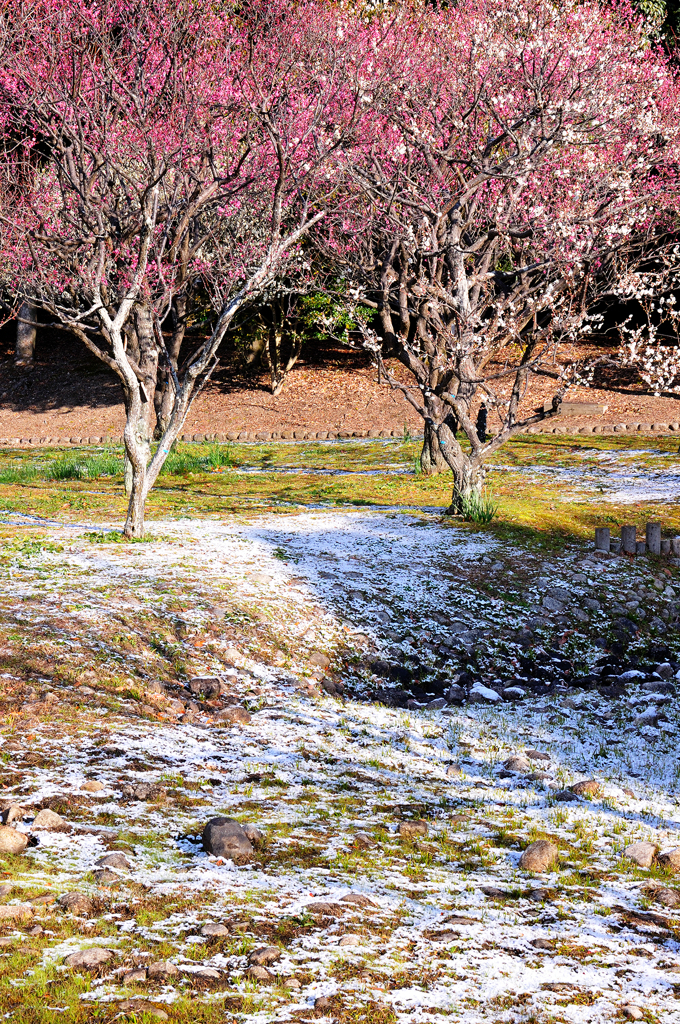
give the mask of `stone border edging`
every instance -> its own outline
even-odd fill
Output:
[[[322,440],[377,439],[404,438],[404,430],[382,430],[373,428],[369,430],[309,431],[301,429],[274,431],[233,431],[203,434],[181,434],[178,439],[183,442],[250,442]],[[637,433],[675,434],[680,432],[680,422],[664,423],[645,423],[578,425],[573,427],[563,426],[549,426],[552,420],[530,426],[521,436],[549,433],[557,435]],[[96,436],[92,436],[9,438],[0,438],[0,447],[57,447],[71,445],[81,445],[123,444],[123,438]],[[415,431],[408,434],[411,440],[422,440],[423,432]]]

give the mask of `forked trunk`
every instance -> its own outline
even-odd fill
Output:
[[[431,423],[426,421],[424,425],[424,433],[423,446],[420,458],[420,464],[421,472],[425,475],[433,475],[449,471],[449,467],[442,453],[436,429]]]
[[[177,372],[181,347],[185,335],[187,310],[188,304],[186,295],[181,293],[174,298],[172,309],[172,334],[167,345],[167,357],[162,360],[159,367],[158,380],[155,396],[155,402],[156,424],[153,437],[158,440],[163,436],[169,424],[175,398],[175,391],[173,371]]]

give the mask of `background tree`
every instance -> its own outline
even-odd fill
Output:
[[[3,158],[2,277],[6,288],[39,304],[54,326],[69,330],[121,378],[126,410],[124,441],[131,484],[125,534],[143,534],[145,501],[196,395],[215,369],[217,348],[236,313],[270,284],[285,266],[288,276],[307,273],[298,240],[324,215],[324,203],[333,186],[333,156],[354,128],[360,112],[339,16],[324,6],[253,3],[239,15],[190,1],[101,0],[87,5],[71,0],[53,4],[26,0],[13,5],[21,16],[3,19],[0,73],[0,127],[17,142]],[[178,363],[187,294],[200,285],[216,310],[211,328]],[[16,175],[30,162],[38,138],[46,156],[39,171],[17,196]],[[164,376],[172,382],[171,402],[165,392],[157,408],[155,397]],[[170,314],[177,319],[169,349],[162,327]],[[160,438],[153,455],[150,446],[157,417]],[[342,82],[336,72],[342,59]]]
[[[678,86],[665,56],[648,44],[644,24],[592,3],[488,0],[465,0],[440,11],[402,10],[384,29],[375,46],[374,74],[365,89],[373,96],[373,131],[354,155],[349,189],[340,217],[325,224],[325,255],[334,252],[338,270],[349,284],[348,297],[360,297],[378,310],[378,325],[364,324],[364,343],[383,373],[421,415],[425,424],[425,466],[444,460],[454,477],[452,511],[481,491],[486,461],[508,438],[545,415],[520,416],[519,408],[531,374],[542,373],[560,344],[577,337],[593,302],[603,290],[611,291],[678,215]],[[496,418],[497,435],[483,443],[478,434],[474,411],[481,398]],[[383,357],[386,349],[395,353],[412,378],[407,384],[390,372]],[[555,413],[571,379],[565,375],[552,401]],[[492,365],[502,351],[505,364]]]

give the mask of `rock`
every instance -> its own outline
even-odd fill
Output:
[[[44,934],[44,930],[41,925],[37,924],[26,933],[32,936],[39,936]]]
[[[347,908],[338,903],[327,901],[316,901],[306,905],[304,909],[308,913],[319,916],[341,916]]]
[[[664,662],[656,666],[656,671],[660,677],[664,680],[670,680],[674,675],[674,671],[670,663]]]
[[[47,808],[42,808],[35,817],[32,824],[33,829],[49,831],[60,831],[70,829],[70,825],[58,814]]]
[[[219,696],[221,687],[221,681],[218,677],[208,676],[200,676],[190,679],[188,686],[192,694],[199,696],[203,696],[209,699]]]
[[[166,706],[166,710],[170,713],[176,715],[183,715],[185,711],[185,706],[183,702],[177,699],[172,699],[167,702]]]
[[[324,996],[320,996],[315,999],[314,1003],[314,1007],[315,1011],[326,1011],[332,1009],[332,1001],[330,997]]]
[[[75,952],[67,957],[64,962],[67,966],[77,969],[81,968],[91,970],[96,969],[111,961],[115,955],[113,950],[102,947],[95,946]]]
[[[494,886],[481,886],[481,892],[490,899],[501,899],[506,897],[507,893],[503,890]]]
[[[4,825],[0,827],[0,854],[3,853],[16,855],[22,853],[28,844],[28,837],[10,826]]]
[[[220,981],[221,977],[221,973],[216,969],[208,965],[204,965],[191,972],[192,978],[208,982]]]
[[[473,685],[470,691],[468,700],[472,703],[485,704],[493,704],[501,701],[501,697],[499,693],[483,685],[481,682],[477,681]]]
[[[585,780],[574,784],[569,787],[572,793],[578,796],[601,796],[603,792],[602,786],[595,780]]]
[[[503,699],[511,701],[515,701],[523,699],[526,695],[526,691],[522,688],[518,686],[510,686],[503,689],[502,694]]]
[[[361,849],[373,849],[377,844],[376,840],[369,834],[360,830],[354,836],[353,844]]]
[[[421,820],[408,821],[400,822],[398,826],[398,833],[402,838],[413,839],[418,836],[425,836],[428,832],[428,825],[426,821]]]
[[[342,897],[341,898],[341,902],[355,905],[362,908],[369,907],[375,908],[378,905],[372,900],[363,894],[349,893]]]
[[[549,940],[542,938],[536,938],[538,939],[531,940],[531,944],[534,948],[546,951],[553,951],[553,943]]]
[[[23,808],[16,804],[11,804],[2,811],[1,818],[3,824],[10,825],[13,821],[22,820],[25,813]]]
[[[437,698],[429,702],[424,707],[429,710],[439,710],[447,706],[447,700],[442,697],[441,698]]]
[[[669,908],[676,908],[680,906],[680,891],[664,886],[655,886],[644,891],[648,898]]]
[[[297,978],[294,977],[284,978],[282,984],[287,988],[293,990],[300,990],[302,986],[300,982]]]
[[[251,965],[246,972],[246,976],[260,983],[269,983],[275,981],[275,976],[264,967],[257,965]]]
[[[331,663],[329,658],[324,653],[317,651],[313,651],[310,656],[309,659],[310,664],[327,670]]]
[[[595,599],[589,598],[584,598],[582,602],[585,607],[592,611],[600,610],[601,606],[599,601]]]
[[[556,613],[562,613],[565,607],[564,603],[547,595],[542,598],[542,606],[549,611]]]
[[[560,790],[551,795],[553,799],[559,802],[572,802],[578,800],[578,796],[574,793],[569,790]]]
[[[34,908],[27,904],[16,904],[12,905],[0,905],[0,922],[4,923],[17,921],[19,922],[28,920],[34,914]]]
[[[102,783],[95,780],[85,781],[81,787],[82,791],[94,793],[99,792],[105,789],[105,787]]]
[[[523,870],[540,873],[551,870],[556,864],[558,856],[558,849],[552,842],[545,840],[538,840],[528,846],[522,855],[519,861],[519,867]]]
[[[85,894],[73,891],[66,894],[57,901],[62,908],[78,916],[89,916],[93,908],[93,900]]]
[[[201,936],[208,938],[221,938],[229,936],[229,931],[223,924],[217,923],[210,923],[203,926],[200,932]]]
[[[449,778],[459,777],[461,775],[462,771],[459,765],[452,763],[447,767],[446,776]]]
[[[164,982],[171,978],[177,978],[180,974],[179,969],[170,961],[165,960],[152,963],[148,966],[147,973],[149,981]]]
[[[161,1020],[168,1020],[169,1016],[165,1011],[155,1006],[149,1001],[141,999],[125,999],[114,1004],[120,1013],[130,1014],[134,1014],[138,1019],[142,1016],[149,1016]]]
[[[243,827],[233,819],[225,817],[215,817],[206,824],[202,834],[203,848],[210,854],[232,860],[236,864],[246,864],[253,858],[254,849]]]
[[[660,853],[657,858],[658,864],[663,868],[673,873],[676,873],[680,871],[680,847],[676,847]]]
[[[146,982],[147,978],[147,970],[144,968],[138,968],[130,971],[123,975],[123,985],[129,985],[138,984]]]
[[[250,964],[265,967],[271,965],[281,958],[281,950],[275,946],[267,946],[254,949],[251,953],[249,959]]]
[[[338,946],[356,946],[360,944],[361,940],[359,936],[352,934],[346,934],[339,939]]]
[[[131,866],[124,854],[117,852],[113,852],[100,858],[96,863],[98,867],[107,867],[127,871],[131,870]]]
[[[651,867],[659,848],[653,843],[646,841],[640,841],[626,847],[624,851],[624,856],[635,863],[640,867],[645,868]]]
[[[636,1020],[642,1020],[645,1016],[644,1011],[638,1006],[634,1004],[626,1004],[621,1007],[621,1011],[627,1019]]]
[[[152,783],[144,782],[137,782],[130,784],[125,784],[121,787],[121,791],[124,798],[145,801],[155,796],[158,792],[158,787]]]
[[[538,772],[533,772],[526,776],[527,780],[533,782],[542,781],[546,781],[552,777],[549,773],[537,771]]]
[[[666,624],[662,619],[657,616],[653,616],[649,623],[650,629],[656,632],[664,632],[667,628]]]
[[[253,845],[257,847],[263,845],[264,841],[264,835],[256,826],[250,823],[247,823],[242,826],[247,837]]]
[[[531,770],[531,763],[524,757],[520,755],[512,755],[503,762],[503,765],[508,771],[522,774]]]
[[[240,706],[235,706],[222,710],[215,715],[215,720],[219,722],[223,722],[234,725],[245,725],[251,723],[251,715],[246,709]]]
[[[116,883],[120,881],[120,876],[107,868],[103,868],[93,871],[93,876],[99,884],[108,885]]]
[[[536,749],[529,749],[525,751],[526,756],[532,760],[550,761],[550,756],[548,753],[535,750]]]
[[[449,688],[446,694],[447,700],[450,702],[457,703],[462,702],[465,698],[465,690],[459,684],[452,684]]]
[[[659,679],[648,681],[642,684],[641,689],[648,692],[659,694],[671,694],[675,692],[675,685],[668,681]]]
[[[655,707],[651,708],[648,708],[633,720],[633,725],[639,728],[646,726],[650,726],[654,727],[658,724],[658,720],[660,713],[659,709]]]

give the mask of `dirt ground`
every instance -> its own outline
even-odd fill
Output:
[[[191,410],[184,430],[190,433],[226,433],[230,431],[347,430],[421,428],[420,418],[400,393],[379,380],[365,353],[331,349],[305,357],[291,372],[280,397],[270,395],[265,374],[247,373],[231,361],[220,367]],[[75,342],[62,338],[39,338],[35,365],[29,369],[16,369],[11,356],[11,337],[6,330],[0,342],[0,438],[92,436],[120,438],[125,420],[120,386],[114,375]],[[643,422],[668,424],[680,418],[679,398],[653,396],[639,380],[609,373],[600,377],[595,388],[573,388],[567,396],[570,401],[584,401],[608,406],[603,416],[570,418],[570,424]],[[556,385],[553,376],[534,378],[521,406],[526,414],[552,397]],[[407,373],[396,363],[394,370],[405,381]]]

